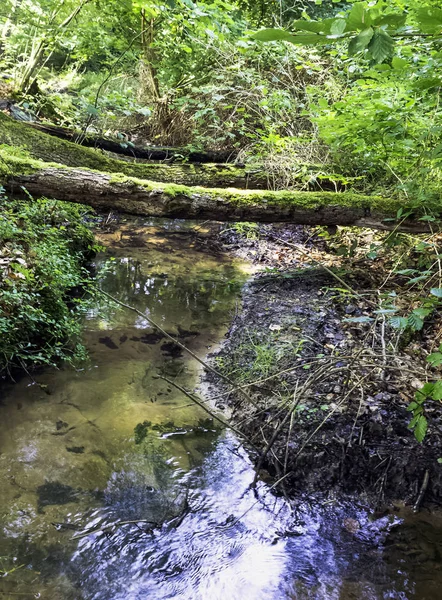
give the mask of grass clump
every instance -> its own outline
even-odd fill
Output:
[[[88,303],[87,297],[92,289],[93,284],[85,267],[86,260],[96,249],[91,228],[85,220],[90,210],[84,206],[45,199],[19,200],[7,199],[0,187],[0,376],[12,375],[16,369],[26,369],[45,364],[55,364],[63,360],[73,361],[85,357],[85,350],[80,341],[80,317]]]

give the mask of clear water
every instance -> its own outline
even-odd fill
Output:
[[[37,597],[53,600],[130,600],[153,599],[213,600],[315,599],[436,599],[442,596],[442,517],[425,513],[415,516],[405,512],[373,521],[363,506],[302,503],[293,510],[262,481],[255,492],[249,487],[255,476],[249,455],[233,435],[223,430],[185,396],[158,376],[164,376],[191,390],[199,385],[200,368],[197,362],[156,336],[143,317],[104,302],[89,313],[84,337],[90,352],[90,363],[84,370],[48,370],[37,378],[47,391],[24,381],[3,390],[0,411],[0,598]],[[137,221],[102,237],[109,250],[97,262],[109,261],[102,287],[152,317],[202,357],[217,346],[230,323],[246,273],[230,259],[210,254],[210,238],[205,249],[196,245],[193,236],[180,234],[193,224]]]

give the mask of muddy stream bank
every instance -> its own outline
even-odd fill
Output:
[[[103,301],[87,314],[84,336],[91,362],[82,369],[46,370],[38,375],[39,387],[26,380],[2,388],[0,408],[0,598],[37,597],[51,600],[208,599],[238,600],[390,598],[427,600],[438,598],[442,580],[442,516],[424,509],[417,515],[401,507],[384,514],[375,514],[367,504],[313,496],[307,485],[292,508],[282,495],[273,495],[271,479],[262,478],[252,490],[255,458],[231,432],[224,430],[203,411],[158,376],[164,375],[188,389],[208,395],[207,386],[200,383],[201,368],[194,360],[156,333],[143,318]],[[99,234],[108,250],[96,259],[97,268],[105,267],[101,276],[103,289],[150,316],[202,358],[217,350],[240,307],[241,291],[251,272],[251,265],[219,251],[216,225],[205,233],[205,224],[131,219]],[[305,317],[315,306],[300,307]],[[275,320],[264,320],[267,327]]]

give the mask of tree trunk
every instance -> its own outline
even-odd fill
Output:
[[[49,42],[51,38],[50,32],[54,29],[59,36],[71,23],[78,15],[86,4],[92,0],[82,0],[79,4],[62,23],[54,27],[56,17],[63,4],[61,4],[54,10],[47,26],[49,32],[44,33],[39,41],[34,40],[31,54],[23,72],[19,86],[19,90],[25,93],[28,92],[35,78],[44,56],[48,48]]]
[[[349,225],[382,229],[397,228],[397,223],[383,220],[387,217],[394,217],[401,203],[379,197],[365,196],[348,192],[341,193],[329,192],[285,192],[234,190],[218,190],[199,187],[190,187],[144,181],[127,177],[34,162],[30,164],[23,159],[15,158],[8,160],[3,157],[3,163],[10,164],[0,172],[0,180],[11,194],[20,193],[23,186],[33,197],[45,196],[67,201],[84,203],[101,210],[115,210],[146,216],[229,221],[284,222],[312,225]],[[400,230],[417,232],[428,231],[426,222],[410,221],[401,225]]]
[[[143,102],[156,101],[160,100],[160,92],[157,72],[155,64],[157,59],[156,55],[156,51],[153,45],[154,41],[155,25],[155,19],[147,19],[146,12],[143,8],[141,11],[141,35],[142,55],[140,63],[140,85],[139,100]]]

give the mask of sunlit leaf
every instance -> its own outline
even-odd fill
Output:
[[[442,9],[433,7],[419,8],[416,14],[419,27],[423,32],[430,33],[436,33],[442,31]]]
[[[434,385],[432,396],[434,400],[438,400],[438,401],[442,400],[442,380],[438,380]]]
[[[430,365],[434,367],[438,367],[442,365],[442,353],[438,352],[434,353],[431,353],[431,354],[427,356],[427,361]]]

